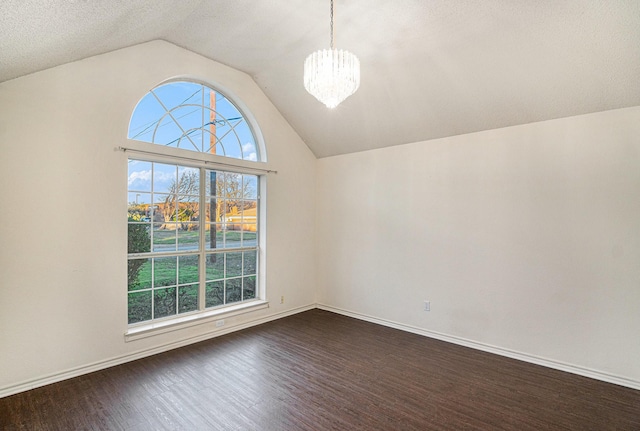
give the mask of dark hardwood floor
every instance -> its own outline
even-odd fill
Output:
[[[313,310],[252,328],[130,363],[0,399],[0,430],[527,430],[640,430],[640,391],[630,389],[462,347],[319,310]]]

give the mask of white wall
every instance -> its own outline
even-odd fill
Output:
[[[319,303],[367,319],[376,320],[473,345],[577,370],[640,388],[640,106],[335,157],[318,160],[317,215]],[[422,311],[424,300],[431,300],[432,312]]]
[[[126,277],[126,225],[127,154],[114,149],[125,145],[130,115],[139,99],[157,84],[171,77],[188,76],[225,87],[245,103],[261,127],[268,151],[268,167],[279,172],[268,176],[267,217],[267,290],[271,308],[227,319],[224,330],[295,311],[315,303],[314,224],[315,157],[249,76],[160,40],[43,71],[0,84],[0,189],[2,221],[0,225],[0,396],[51,380],[100,367],[186,340],[215,335],[214,323],[126,343],[123,336],[127,328]],[[285,305],[278,300],[285,295]]]

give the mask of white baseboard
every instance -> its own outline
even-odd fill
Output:
[[[162,345],[149,349],[137,351],[130,354],[124,355],[74,368],[61,372],[26,381],[0,388],[0,398],[8,396],[54,383],[82,375],[101,370],[174,349],[241,330],[309,310],[316,308],[315,304],[300,307],[289,310],[235,325],[231,325],[219,328],[199,335],[174,342]]]
[[[555,369],[638,390],[640,390],[640,381],[630,379],[591,369],[515,351],[495,346],[420,328],[370,316],[355,312],[322,304],[317,304],[317,308],[377,324],[463,346],[499,355],[550,368]]]

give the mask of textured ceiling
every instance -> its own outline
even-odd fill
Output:
[[[640,105],[640,0],[487,0],[481,1],[445,0],[336,0],[336,45],[360,56],[363,77],[359,91],[337,108],[330,111],[305,92],[302,83],[302,65],[307,55],[329,45],[329,0],[0,0],[0,82],[54,66],[150,40],[163,39],[250,74],[318,157],[346,153],[598,111]]]

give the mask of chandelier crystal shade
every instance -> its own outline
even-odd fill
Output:
[[[348,97],[356,92],[360,84],[360,63],[357,57],[348,51],[335,49],[327,49],[317,51],[308,56],[304,65],[304,85],[306,90],[329,108],[334,108]]]
[[[356,92],[360,84],[360,63],[357,57],[348,51],[335,49],[333,41],[333,0],[331,0],[331,48],[317,51],[307,57],[304,64],[304,85],[306,90],[317,99],[329,108],[334,108],[348,97]]]

